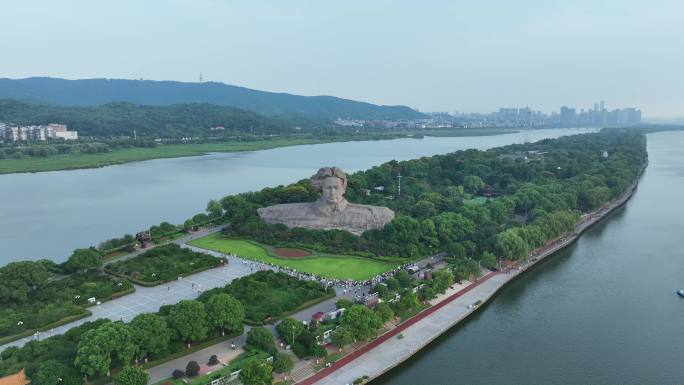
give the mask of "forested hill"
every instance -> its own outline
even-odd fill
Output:
[[[149,106],[118,102],[98,106],[78,107],[69,107],[41,104],[25,103],[7,99],[0,99],[0,122],[19,124],[34,124],[63,123],[68,125],[70,129],[78,131],[81,136],[109,137],[114,136],[133,136],[134,129],[140,137],[155,138],[159,137],[166,138],[220,136],[242,134],[246,133],[259,135],[284,134],[307,131],[332,126],[333,122],[299,117],[275,117],[263,116],[250,111],[229,107],[204,104],[182,104],[163,106]],[[223,125],[225,130],[213,131],[209,128]]]
[[[313,117],[330,119],[341,118],[364,119],[413,119],[425,117],[424,115],[406,106],[382,106],[329,96],[306,96],[260,91],[216,82],[198,83],[187,83],[171,81],[130,80],[114,79],[94,79],[72,80],[53,78],[38,78],[12,79],[2,78],[0,82],[0,98],[5,98],[70,106],[92,106],[115,102],[125,102],[147,105],[167,105],[185,103],[205,103],[239,108],[270,115],[296,114]]]

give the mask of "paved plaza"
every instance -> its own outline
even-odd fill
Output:
[[[174,304],[182,300],[197,298],[203,291],[217,287],[223,287],[234,279],[254,273],[254,267],[242,260],[237,258],[229,257],[229,263],[225,266],[204,271],[179,280],[153,287],[143,287],[135,284],[136,292],[120,298],[115,299],[90,307],[91,316],[69,323],[53,329],[0,346],[0,351],[11,346],[22,346],[29,341],[36,339],[42,340],[53,335],[62,334],[70,329],[83,323],[101,318],[107,318],[113,320],[122,320],[128,322],[137,315],[141,313],[158,311],[161,306],[167,304]],[[218,253],[208,252],[213,255],[222,256]]]

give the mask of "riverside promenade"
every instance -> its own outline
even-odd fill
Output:
[[[352,384],[355,380],[366,376],[370,379],[374,379],[398,365],[429,344],[443,333],[469,316],[506,284],[540,261],[566,247],[573,242],[587,229],[598,222],[615,209],[623,205],[632,195],[638,184],[638,179],[646,166],[645,164],[638,177],[619,198],[606,204],[594,212],[583,215],[576,225],[573,233],[550,242],[545,247],[532,251],[527,262],[507,269],[501,272],[491,272],[460,291],[444,298],[438,303],[422,312],[334,363],[331,367],[322,370],[299,382],[303,385],[321,384],[328,385],[341,385]],[[401,333],[404,337],[399,339]]]

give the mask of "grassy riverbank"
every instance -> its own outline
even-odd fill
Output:
[[[236,152],[262,150],[281,147],[329,142],[329,140],[319,139],[304,139],[289,138],[258,141],[226,142],[191,144],[181,144],[159,145],[153,148],[145,148],[139,147],[120,149],[105,153],[73,155],[63,155],[43,158],[37,157],[29,157],[18,159],[6,159],[0,160],[0,174],[11,173],[37,172],[100,167],[111,165],[162,158],[168,158],[203,155],[212,152]]]
[[[91,154],[65,155],[59,155],[46,157],[30,156],[24,156],[18,159],[10,158],[0,160],[0,174],[38,172],[90,168],[95,168],[118,164],[155,159],[205,155],[212,152],[238,152],[264,150],[282,147],[335,142],[375,140],[385,140],[412,137],[433,136],[465,137],[472,136],[489,136],[515,132],[510,129],[484,128],[469,128],[467,129],[433,130],[423,130],[419,132],[402,131],[392,132],[380,132],[376,134],[365,133],[356,135],[310,137],[286,137],[258,140],[200,143],[176,144],[160,144],[155,147],[143,147],[117,148],[109,152]]]

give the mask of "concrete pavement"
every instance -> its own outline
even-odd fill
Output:
[[[212,355],[216,355],[221,363],[227,364],[241,353],[245,351],[241,348],[245,345],[247,335],[243,334],[232,339],[210,346],[206,348],[176,359],[151,368],[147,370],[150,376],[148,383],[152,384],[171,377],[174,370],[178,369],[185,370],[187,363],[191,361],[197,361],[201,367],[200,373],[204,374],[208,371],[213,371],[223,368],[221,364],[211,368],[207,366],[208,360]],[[231,342],[238,346],[234,351],[231,347]]]
[[[0,351],[11,346],[22,346],[29,341],[36,339],[41,340],[57,334],[62,334],[74,327],[89,321],[93,321],[99,318],[107,318],[113,320],[122,320],[127,322],[137,315],[141,313],[158,311],[161,306],[167,304],[174,304],[182,300],[197,298],[202,291],[218,287],[223,287],[234,279],[253,273],[249,265],[244,264],[242,260],[230,257],[228,265],[204,271],[179,280],[153,287],[145,287],[134,285],[136,289],[134,293],[90,307],[91,316],[72,322],[42,333],[37,336],[28,337],[0,346]]]

